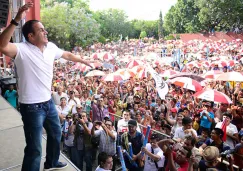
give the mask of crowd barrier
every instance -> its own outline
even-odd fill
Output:
[[[168,138],[170,138],[174,141],[176,142],[178,141],[175,141],[175,140],[171,138],[171,136],[168,135],[160,132],[156,130],[152,129],[149,130],[151,131],[158,134],[162,135]],[[224,163],[224,164],[229,166],[230,165],[228,161],[224,160],[223,160],[220,158],[218,158],[218,161]],[[113,113],[108,113],[111,115],[118,118],[122,119],[123,117],[120,116]],[[239,170],[239,166],[233,164],[233,167]],[[146,128],[148,127],[140,124],[138,124],[140,127]]]

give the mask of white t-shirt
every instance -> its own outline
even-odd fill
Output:
[[[118,122],[117,126],[117,130],[118,134],[120,132],[128,132],[128,121],[125,121],[125,119],[120,119]],[[141,133],[141,130],[139,126],[137,126],[136,130]]]
[[[232,135],[238,133],[237,127],[234,125],[230,123],[226,128],[226,132],[231,134]],[[228,136],[226,138],[226,143],[231,147],[229,148],[234,149],[234,143],[232,139]],[[220,122],[216,124],[215,128],[220,128],[221,130],[222,126],[222,123],[224,122]]]
[[[15,43],[17,50],[17,54],[14,61],[16,66],[18,78],[18,88],[19,102],[26,104],[31,104],[43,102],[47,101],[51,99],[51,90],[53,75],[53,66],[54,60],[60,58],[63,54],[64,51],[60,49],[53,43],[49,42],[42,53],[39,48],[28,42],[24,42],[22,43]]]
[[[186,134],[185,133],[183,129],[183,127],[179,127],[175,129],[175,133],[173,138],[178,139],[176,138],[184,139],[186,135],[192,135],[190,134],[192,133]],[[192,129],[194,134],[197,136],[197,132],[193,129]]]
[[[63,108],[59,105],[56,105],[57,112],[60,113],[65,116],[68,115],[71,110],[71,107],[68,105],[67,105],[62,109]]]
[[[65,97],[68,102],[68,97],[66,93],[62,92],[60,96],[58,93],[59,92],[53,92],[52,96],[53,98],[53,100],[56,105],[60,105],[60,99],[63,97]]]
[[[101,168],[99,167],[101,166],[98,166],[95,171],[110,171],[112,170],[108,170]]]
[[[76,98],[75,96],[73,101],[73,99],[70,99],[66,102],[68,102],[69,106],[75,106],[79,104],[80,106],[81,104],[80,99]],[[74,100],[75,100],[75,101],[74,102]]]
[[[128,121],[125,121],[125,119],[122,119],[118,121],[117,128],[117,132],[128,132]]]
[[[147,171],[156,171],[159,169],[157,169],[155,164],[153,160],[147,155],[145,155],[145,161],[144,170]],[[162,167],[164,167],[165,156],[163,155],[163,151],[158,147],[154,149],[154,154],[160,156],[160,160],[158,161],[157,162],[159,168]],[[146,148],[150,153],[151,151],[151,144],[149,143],[146,144]]]

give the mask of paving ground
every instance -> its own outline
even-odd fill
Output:
[[[24,153],[25,141],[23,129],[23,125],[20,114],[19,115],[18,111],[11,107],[7,101],[1,96],[0,97],[0,157],[0,171],[20,171]],[[69,167],[62,171],[76,171],[80,170],[78,169],[63,155],[60,156],[60,161],[64,161],[64,162],[68,163]],[[43,149],[42,156],[41,167],[40,171],[44,170],[43,169],[43,164],[45,160],[45,155],[46,141],[43,135],[42,144]]]

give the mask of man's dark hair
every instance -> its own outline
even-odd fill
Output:
[[[102,153],[99,153],[98,158],[98,166],[99,164],[102,168],[102,164],[101,163],[103,163],[103,164],[106,163],[106,160],[111,157],[111,156],[104,152],[100,152]]]
[[[176,105],[177,101],[175,98],[174,98],[172,98],[171,101],[173,101]]]
[[[113,123],[112,120],[108,119],[107,120],[106,118],[105,123],[107,122],[111,122],[111,123],[113,127]]]
[[[183,110],[183,113],[185,111],[189,111],[189,110],[186,106]]]
[[[195,138],[194,137],[190,135],[186,135],[185,138],[187,140],[191,141],[191,145],[194,146],[195,146],[196,142],[197,142]]]
[[[200,132],[203,132],[207,134],[209,137],[210,133],[210,130],[206,128],[202,128],[202,131]]]
[[[222,129],[218,128],[213,128],[213,129],[218,136],[222,139],[224,135],[224,133]]]
[[[41,22],[38,20],[30,20],[28,21],[24,24],[24,25],[22,29],[22,32],[25,38],[25,40],[29,42],[28,34],[30,33],[34,33],[33,25],[36,23]]]
[[[229,117],[232,121],[232,115],[228,112],[224,112],[223,115],[224,116]]]
[[[182,120],[182,124],[185,125],[189,124],[193,122],[191,118],[189,117],[184,117]]]
[[[188,147],[184,147],[183,145],[184,150],[186,150],[188,152],[186,156],[186,158],[190,158],[192,154],[192,152]]]

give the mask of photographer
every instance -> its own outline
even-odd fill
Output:
[[[107,155],[112,156],[113,160],[113,166],[112,170],[114,171],[116,166],[116,146],[117,134],[115,130],[114,132],[113,125],[112,121],[108,119],[109,120],[105,120],[104,123],[99,121],[94,122],[94,124],[91,131],[92,136],[99,137],[99,153],[105,152]],[[100,128],[98,130],[94,130],[98,127]],[[102,129],[100,127],[101,125]],[[98,163],[100,162],[99,160]]]
[[[92,122],[97,121],[104,121],[102,120],[106,117],[104,116],[109,116],[109,114],[108,109],[104,106],[103,97],[102,99],[100,95],[94,95],[92,98],[91,104],[92,112]]]
[[[83,113],[80,115],[77,114],[75,117],[75,124],[72,125],[72,129],[74,130],[74,145],[76,149],[77,165],[77,167],[81,170],[83,170],[83,161],[85,158],[86,166],[86,171],[92,171],[92,153],[91,134],[91,130],[93,126],[94,125],[90,122],[88,120],[87,116],[85,112],[81,112]]]
[[[243,169],[243,161],[242,163],[243,159],[243,135],[239,135],[240,140],[240,144],[239,142],[235,147],[234,151],[233,149],[234,159],[235,161],[234,162],[236,165],[240,167],[240,169]]]
[[[206,142],[202,144],[199,148],[199,152],[200,150],[202,153],[203,149],[204,149],[208,146],[214,146],[218,148],[220,153],[230,149],[230,148],[227,144],[223,142],[222,137],[223,139],[224,131],[223,133],[222,129],[218,128],[214,128],[211,133],[211,139],[206,140]]]
[[[206,103],[205,103],[203,107],[203,111],[200,114],[200,123],[199,134],[201,134],[202,130],[202,129],[206,129],[210,130],[212,123],[214,120],[214,114],[212,110],[213,105],[213,101],[212,103],[208,102]]]
[[[76,164],[75,153],[75,148],[73,143],[74,139],[74,133],[72,128],[73,122],[74,119],[75,121],[75,115],[67,115],[65,120],[64,121],[63,132],[62,130],[64,137],[64,143],[65,147],[67,150],[67,154],[70,158],[71,161],[75,164]]]
[[[145,163],[144,170],[155,171],[163,171],[164,169],[164,164],[165,158],[163,154],[163,151],[159,148],[158,143],[157,145],[159,139],[157,134],[152,134],[151,138],[149,139],[151,140],[150,143],[148,143],[147,142],[146,147],[142,147],[142,152],[146,153],[145,154]]]
[[[230,113],[226,112],[223,115],[223,120],[226,119],[226,132],[227,136],[226,139],[226,143],[231,147],[229,148],[233,149],[236,142],[237,143],[239,142],[238,135],[238,131],[236,126],[235,125],[231,123],[232,119],[232,115]],[[223,122],[220,122],[216,124],[215,128],[222,128],[222,126]]]
[[[218,157],[220,157],[218,148],[213,146],[209,146],[205,148],[202,154],[203,158],[204,159],[199,162],[199,167],[200,171],[205,171],[210,168],[211,169],[213,168],[219,170],[227,170],[233,171],[233,164],[231,159],[229,159],[230,161],[229,160],[230,165],[228,170],[227,168],[227,166],[222,163],[218,161]]]
[[[178,144],[172,145],[175,143],[174,141],[170,139],[165,139],[167,140],[162,140],[158,142],[158,146],[164,151],[166,158],[167,156],[168,162],[166,168],[166,170],[175,171],[187,171],[189,167],[189,160],[191,156],[192,153],[190,149],[186,147],[182,146]],[[175,167],[178,165],[179,165],[179,167]]]
[[[180,142],[184,139],[186,135],[191,135],[195,138],[197,137],[197,133],[192,127],[192,119],[188,117],[184,117],[182,120],[182,125],[183,125],[182,127],[178,127],[175,131],[174,139],[175,139],[179,142]]]

